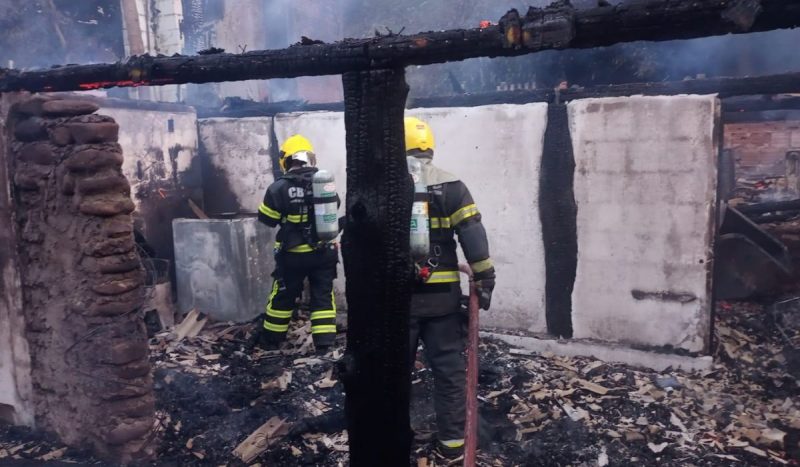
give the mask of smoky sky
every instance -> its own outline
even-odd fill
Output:
[[[112,62],[122,59],[124,54],[121,18],[119,0],[55,0],[51,1],[37,0],[0,0],[0,66],[7,67],[12,64],[16,68],[45,68],[56,64]]]

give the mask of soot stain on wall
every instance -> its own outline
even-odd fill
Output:
[[[545,299],[546,317],[548,332],[558,337],[572,337],[572,294],[577,268],[577,209],[573,189],[575,165],[572,143],[569,128],[567,109],[566,104],[550,104],[548,110],[548,122],[544,138],[540,177],[539,208],[544,246],[546,272]]]

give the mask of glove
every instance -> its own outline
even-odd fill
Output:
[[[490,308],[492,293],[495,286],[495,278],[484,278],[486,279],[475,280],[476,290],[478,295],[479,307],[484,310],[488,310]]]

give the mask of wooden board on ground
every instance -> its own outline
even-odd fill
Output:
[[[249,463],[279,438],[288,433],[290,426],[285,420],[278,417],[272,417],[237,446],[237,448],[232,453],[246,463]]]

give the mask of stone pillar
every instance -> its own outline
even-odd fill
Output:
[[[131,215],[134,208],[128,182],[121,172],[122,152],[117,142],[118,126],[110,117],[94,114],[98,107],[91,103],[53,97],[35,96],[12,106],[9,116],[11,171],[14,183],[13,193],[20,241],[18,248],[27,336],[30,347],[36,424],[41,428],[55,432],[67,445],[92,446],[99,455],[119,463],[153,456],[154,398],[145,326],[139,312],[142,305],[144,272],[135,248]]]

